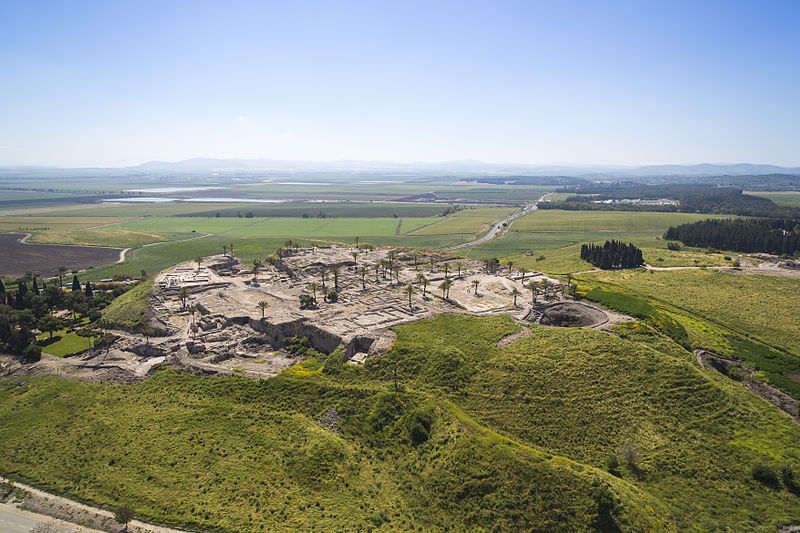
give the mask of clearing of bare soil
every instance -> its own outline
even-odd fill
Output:
[[[0,237],[0,248],[3,252],[0,256],[0,275],[4,277],[18,277],[24,275],[27,270],[36,270],[46,277],[57,275],[59,266],[66,266],[71,269],[81,270],[91,266],[99,266],[119,262],[124,249],[105,247],[27,243],[25,239],[30,235],[15,233],[2,233]]]

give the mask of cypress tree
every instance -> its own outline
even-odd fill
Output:
[[[90,281],[87,281],[85,285],[85,294],[87,298],[92,298],[93,296],[93,289],[91,285]]]
[[[72,287],[72,291],[79,291],[81,290],[81,286],[76,274],[73,276]]]

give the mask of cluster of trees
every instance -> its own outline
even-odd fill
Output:
[[[708,219],[701,221],[670,227],[664,235],[665,239],[682,241],[685,245],[710,247],[745,252],[760,252],[781,255],[790,255],[800,251],[800,219]]]
[[[605,269],[618,268],[631,268],[638,267],[644,264],[642,250],[630,243],[626,244],[620,241],[612,240],[606,241],[603,245],[585,244],[581,245],[581,258],[599,268]]]
[[[126,291],[128,287],[118,287],[111,291],[96,290],[89,281],[82,287],[77,276],[73,276],[71,290],[63,290],[60,277],[48,283],[44,280],[39,280],[39,272],[29,272],[15,281],[16,290],[9,289],[0,279],[0,352],[23,356],[29,361],[38,360],[42,347],[37,341],[37,332],[49,332],[51,339],[54,332],[69,325],[80,317],[87,317],[92,323],[101,317],[100,311],[108,305],[113,298]],[[69,312],[66,320],[55,316],[58,310],[65,310]],[[87,336],[104,336],[92,330],[84,328],[83,333]]]
[[[596,184],[562,189],[562,192],[571,192],[577,194],[567,198],[565,202],[543,202],[538,207],[547,209],[596,210],[633,210],[689,212],[778,218],[785,217],[800,218],[800,209],[780,206],[768,199],[742,193],[742,189],[737,187],[720,187],[712,185],[684,184],[648,185],[618,183],[616,184]],[[594,203],[599,200],[638,199],[656,199],[665,198],[677,201],[677,205],[637,205],[610,203]]]

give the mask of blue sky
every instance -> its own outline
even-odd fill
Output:
[[[196,157],[256,157],[311,160],[370,159],[397,161],[476,159],[491,162],[597,164],[744,162],[800,165],[800,2],[738,1],[446,2],[337,2],[18,1],[0,0],[0,164],[121,165]]]

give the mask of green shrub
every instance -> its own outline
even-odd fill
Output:
[[[415,409],[405,418],[405,426],[412,443],[416,446],[427,441],[429,437],[432,423],[432,416],[430,412]]]
[[[751,474],[753,478],[763,484],[772,488],[777,488],[779,484],[778,476],[770,466],[756,463],[751,470]]]

